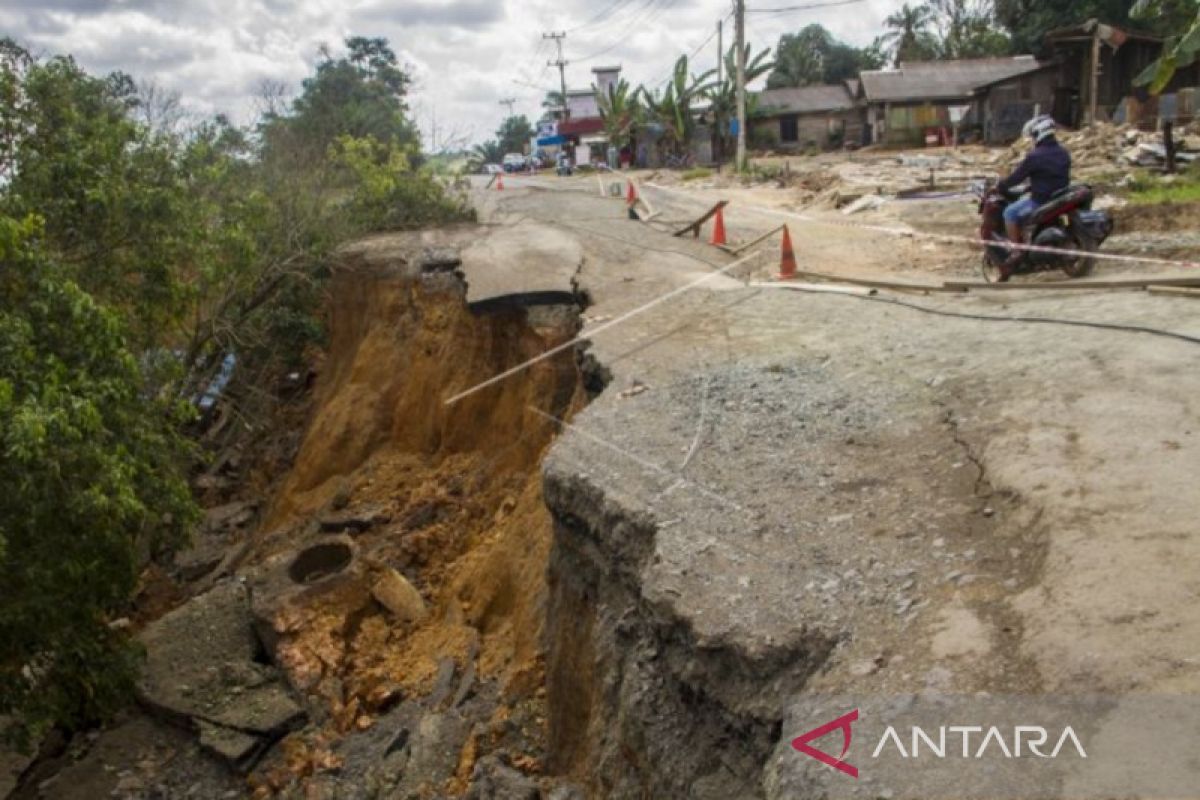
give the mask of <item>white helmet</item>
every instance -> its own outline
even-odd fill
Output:
[[[1049,136],[1055,135],[1056,129],[1056,124],[1051,116],[1042,114],[1031,119],[1025,124],[1023,131],[1023,135],[1028,136],[1033,139],[1035,143],[1039,143]]]

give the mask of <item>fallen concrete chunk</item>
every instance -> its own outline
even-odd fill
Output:
[[[139,696],[145,705],[171,719],[194,726],[208,723],[260,735],[272,742],[304,720],[304,711],[288,692],[275,668],[255,662],[260,646],[253,632],[248,592],[241,582],[229,581],[197,597],[148,626],[139,637],[148,654],[139,686]],[[236,750],[243,742],[226,742],[222,745]]]
[[[886,203],[888,198],[881,195],[864,195],[840,210],[844,215],[850,215],[864,211],[874,209],[879,207]]]
[[[418,265],[423,272],[434,272],[453,271],[462,265],[461,257],[457,251],[451,248],[426,248],[418,259]]]
[[[247,771],[266,744],[265,738],[201,720],[198,724],[199,740],[201,747],[223,760],[232,768],[241,772]]]
[[[379,571],[372,585],[371,592],[375,599],[397,619],[407,622],[417,622],[425,618],[427,611],[423,598],[407,579],[393,568],[385,567]]]
[[[470,800],[537,800],[540,796],[540,791],[536,782],[528,776],[505,764],[492,754],[480,759],[475,765],[472,775],[472,782],[465,796]]]
[[[207,509],[205,513],[205,527],[212,532],[224,528],[232,528],[241,527],[252,520],[258,503],[238,501]]]
[[[382,510],[375,508],[368,508],[355,511],[349,511],[324,516],[319,520],[320,531],[331,533],[337,533],[345,531],[356,533],[364,532],[377,525],[391,521],[391,516]]]

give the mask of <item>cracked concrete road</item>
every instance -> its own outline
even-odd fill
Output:
[[[615,376],[608,390],[576,419],[547,461],[547,476],[586,480],[615,502],[651,515],[657,527],[653,556],[641,571],[640,592],[657,613],[686,622],[700,646],[730,648],[751,658],[804,646],[829,649],[802,691],[1200,692],[1200,495],[1193,486],[1200,462],[1200,345],[1149,333],[951,316],[1035,317],[1139,326],[1200,337],[1200,302],[1136,292],[1012,292],[999,297],[885,295],[873,298],[749,288],[730,277],[706,284],[598,335],[591,349]],[[594,178],[509,180],[507,192],[476,192],[483,219],[499,227],[537,222],[576,240],[583,260],[576,281],[592,298],[586,331],[733,260],[718,250],[627,219],[621,202],[600,197]],[[848,240],[846,231],[811,228],[800,238],[800,262],[820,271],[853,273],[886,258],[886,242]],[[787,706],[798,688],[725,684],[706,688],[731,707]],[[762,279],[776,268],[774,251],[732,275]],[[670,213],[689,211],[676,197]]]

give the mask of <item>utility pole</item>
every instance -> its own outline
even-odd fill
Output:
[[[560,82],[561,96],[563,108],[562,115],[562,119],[565,120],[569,118],[569,111],[566,94],[565,67],[568,63],[563,57],[563,47],[562,43],[567,34],[564,30],[563,32],[559,32],[543,33],[543,39],[552,39],[556,42],[558,55],[557,61],[548,61],[548,66],[557,66],[560,73]]]
[[[726,155],[724,148],[727,122],[718,111],[715,122],[718,128],[718,134],[716,140],[718,150],[717,155],[717,164],[719,174],[721,165]],[[717,24],[717,43],[718,47],[717,68],[717,84],[719,91],[723,86],[723,36],[722,31],[723,19],[718,19]]]
[[[517,99],[509,97],[499,100],[499,104],[503,105],[508,107],[508,116],[510,117],[514,116],[513,107]]]
[[[745,73],[745,49],[744,45],[745,31],[745,0],[735,0],[735,23],[737,118],[738,123],[736,161],[735,170],[740,172],[745,168],[746,162]]]
[[[718,49],[717,72],[717,82],[719,86],[722,83],[723,69],[723,35],[722,33],[723,19],[719,19],[717,23],[717,37]]]

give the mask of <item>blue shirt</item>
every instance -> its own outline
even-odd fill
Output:
[[[1017,168],[1006,178],[999,182],[1000,190],[1006,190],[1029,179],[1032,198],[1039,204],[1047,202],[1055,192],[1068,186],[1070,181],[1071,157],[1067,150],[1061,146],[1054,137],[1049,137],[1036,145]]]

